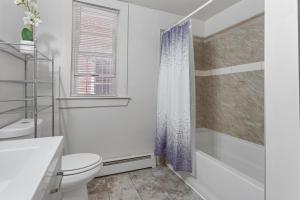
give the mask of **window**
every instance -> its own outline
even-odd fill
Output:
[[[73,35],[72,58],[72,96],[117,96],[117,82],[116,71],[118,26],[119,12],[118,10],[77,2],[73,2]]]

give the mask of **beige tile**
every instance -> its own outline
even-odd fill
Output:
[[[264,144],[264,77],[262,71],[257,71],[253,72],[237,73],[236,74],[207,77],[197,77],[197,127],[207,128],[211,129],[253,142],[260,144]]]
[[[204,39],[199,37],[194,36],[193,42],[194,50],[195,67],[196,70],[199,70],[203,68],[204,60]]]
[[[163,188],[162,184],[159,180],[163,177],[165,177],[166,171],[161,170],[163,171],[160,172],[149,169],[150,170],[146,170],[138,171],[130,173],[130,177],[136,189],[140,195],[143,200],[169,200],[169,194]]]
[[[195,193],[191,191],[187,191],[189,192],[178,192],[172,193],[170,194],[170,198],[173,200],[203,200],[202,198]]]
[[[108,188],[107,187],[106,183],[105,178],[98,178],[88,183],[89,200],[109,200]]]
[[[199,54],[203,54],[204,59],[203,62],[202,69],[210,69],[237,65],[250,63],[262,61],[264,60],[264,16],[259,16],[232,28],[208,38],[204,40],[203,45],[204,50]]]
[[[166,167],[161,168],[153,169],[147,169],[110,176],[103,178],[95,179],[88,184],[89,196],[89,200],[203,200],[198,196],[180,179],[170,170]]]
[[[105,179],[107,183],[108,191],[110,199],[111,200],[141,200],[136,190],[135,189],[133,184],[130,179],[128,174],[118,174],[120,175],[115,175],[107,177]]]
[[[102,193],[90,194],[89,195],[88,199],[91,200],[110,200],[108,193],[109,192],[100,192]]]
[[[168,199],[172,200],[186,199],[192,200],[193,199],[200,199],[185,183],[172,172],[167,168],[161,168],[159,169],[153,169],[143,174],[138,172],[133,173],[132,172],[130,176],[142,199],[147,200],[155,200],[153,199],[161,200]]]
[[[112,200],[141,200],[141,199],[138,194],[137,191],[132,188],[133,189],[123,189],[117,190],[109,194],[109,199]]]
[[[226,75],[202,77],[196,77],[196,115],[197,113],[196,123],[198,128],[208,128],[259,144],[264,144],[264,83],[263,71],[258,71],[254,72],[246,72]],[[194,44],[195,48],[195,63],[198,63],[195,69],[208,70],[222,67],[238,65],[262,61],[264,60],[264,16],[262,15],[221,32],[208,38],[200,39],[195,38]]]

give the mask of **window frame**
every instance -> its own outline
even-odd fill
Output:
[[[59,103],[59,107],[66,108],[79,108],[102,107],[106,107],[127,106],[131,99],[128,93],[128,41],[129,19],[129,3],[123,2],[116,0],[73,0],[67,3],[68,5],[65,18],[63,18],[63,24],[68,30],[65,35],[61,36],[65,39],[61,41],[66,43],[66,47],[62,49],[62,55],[67,58],[62,60],[63,62],[58,71],[59,76],[59,80],[58,90],[59,96],[57,99]],[[72,85],[72,71],[71,69],[72,65],[71,61],[72,51],[72,9],[73,1],[75,1],[97,5],[109,8],[116,9],[120,11],[118,28],[119,28],[118,36],[117,63],[116,69],[117,79],[117,97],[106,97],[96,96],[98,97],[82,96],[76,97],[71,95]]]
[[[118,59],[118,43],[120,16],[120,9],[118,9],[88,2],[89,1],[81,1],[73,0],[72,3],[72,29],[71,50],[71,81],[70,86],[71,92],[70,96],[76,98],[80,97],[85,98],[95,98],[118,97],[118,75],[117,71]],[[75,12],[74,5],[75,3],[80,4],[87,7],[96,8],[113,12],[117,13],[118,17],[116,28],[112,31],[114,32],[112,36],[113,38],[113,42],[112,46],[113,50],[112,56],[114,75],[115,77],[113,81],[113,88],[114,94],[109,95],[89,94],[79,94],[75,92],[76,90],[76,65],[75,60],[79,59],[73,57],[79,55],[79,51],[74,48],[75,44],[75,40],[76,34],[79,32],[74,32],[74,29],[81,25],[81,23],[75,25],[74,23],[74,19],[76,14]],[[75,28],[73,27],[76,26]]]

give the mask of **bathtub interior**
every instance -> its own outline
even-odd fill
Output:
[[[196,130],[196,147],[197,151],[203,152],[229,166],[237,170],[243,174],[250,177],[250,178],[254,179],[264,185],[264,147],[253,143],[230,136],[226,134],[219,133],[215,131],[203,128],[201,128]]]

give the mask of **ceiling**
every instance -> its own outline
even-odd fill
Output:
[[[129,2],[138,5],[146,7],[164,11],[184,16],[188,15],[190,13],[209,0],[121,0],[124,1]],[[213,16],[219,12],[227,8],[240,1],[241,0],[214,0],[214,1],[202,10],[195,14],[193,18],[196,18],[201,20],[205,20]]]

